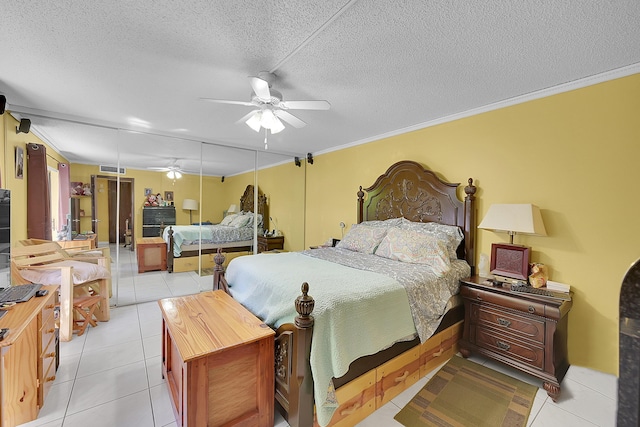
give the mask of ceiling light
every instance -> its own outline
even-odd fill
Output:
[[[167,172],[167,177],[174,180],[176,179],[180,179],[182,176],[182,174],[178,171],[171,170]]]
[[[252,129],[257,132],[259,132],[261,127],[261,122],[262,112],[258,111],[250,117],[246,122],[247,125]]]
[[[285,127],[281,121],[276,117],[274,115],[274,123],[271,128],[270,130],[272,134],[274,134],[278,133],[284,129],[285,129]]]

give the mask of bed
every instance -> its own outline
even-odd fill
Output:
[[[167,244],[167,269],[169,273],[197,269],[201,255],[208,255],[208,258],[203,258],[202,267],[213,267],[213,259],[211,255],[221,248],[228,252],[253,251],[254,220],[258,220],[258,234],[268,227],[268,218],[266,198],[258,189],[258,204],[257,215],[254,214],[254,185],[248,185],[240,199],[240,213],[225,217],[220,224],[186,225],[187,226],[177,225],[166,227],[163,232],[163,238]],[[206,262],[210,258],[210,263]]]
[[[473,273],[475,262],[475,187],[469,178],[464,201],[457,199],[458,184],[446,183],[416,162],[402,161],[393,165],[369,187],[358,192],[358,221],[335,248],[319,248],[298,253],[264,254],[234,259],[224,272],[221,251],[215,258],[214,289],[223,289],[276,330],[276,404],[291,426],[332,425],[352,425],[371,413],[454,353],[464,313],[457,296],[460,279]],[[295,298],[302,282],[302,295]]]

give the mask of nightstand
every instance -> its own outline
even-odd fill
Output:
[[[459,343],[461,355],[468,357],[473,353],[480,354],[513,367],[542,380],[544,389],[555,402],[560,394],[560,384],[569,367],[567,356],[567,331],[568,315],[573,301],[565,301],[518,292],[511,291],[509,287],[495,286],[482,283],[487,279],[477,276],[461,280],[460,294],[463,298],[465,310],[465,317],[463,338]]]
[[[258,253],[275,250],[283,250],[284,242],[284,236],[274,236],[270,237],[264,236],[258,236]]]

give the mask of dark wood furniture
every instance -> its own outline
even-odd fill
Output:
[[[275,250],[283,250],[284,244],[284,236],[273,236],[269,237],[265,236],[258,236],[258,253]]]
[[[364,357],[352,363],[349,372],[344,376],[333,381],[340,404],[329,425],[354,425],[457,352],[457,342],[460,335],[463,310],[459,308],[448,311],[435,334],[423,344],[417,338],[411,342],[399,343],[378,354]],[[368,188],[358,190],[358,222],[403,217],[416,222],[437,222],[461,227],[465,237],[458,250],[458,258],[468,261],[473,275],[475,263],[475,186],[470,178],[464,190],[466,195],[464,201],[458,200],[457,191],[460,184],[448,183],[439,179],[435,173],[412,161],[402,161],[393,165]],[[313,300],[303,303],[296,302],[296,309],[299,314],[294,323],[281,325],[276,331],[276,397],[277,407],[291,427],[314,425],[313,381],[310,368],[310,352],[313,327]],[[214,279],[214,289],[228,290],[223,267],[224,255],[219,251],[215,258]],[[420,368],[417,376],[415,368],[419,363]]]
[[[478,353],[511,366],[541,379],[545,390],[555,402],[560,394],[560,384],[566,373],[569,366],[567,355],[567,331],[568,315],[573,301],[565,301],[519,292],[512,292],[508,286],[494,286],[481,277],[474,276],[462,281],[460,293],[463,297],[465,308],[464,335],[459,347],[463,356],[467,357],[472,353]]]
[[[167,270],[167,257],[166,242],[160,237],[142,237],[136,239],[137,262],[138,266],[138,273],[143,273],[147,271],[158,270],[162,271]]]
[[[175,206],[149,207],[143,207],[143,230],[142,237],[158,237],[162,236],[163,231],[166,226],[172,225],[176,225],[176,217]]]
[[[254,212],[254,185],[247,185],[243,194],[240,199],[240,210],[244,212]],[[183,271],[175,268],[175,258],[173,250],[174,245],[173,234],[173,229],[169,227],[168,235],[169,239],[167,250],[167,268],[169,273],[176,271]],[[258,188],[258,214],[261,214],[263,218],[263,228],[268,230],[268,219],[269,217],[266,197]],[[215,254],[219,248],[217,245],[199,250],[181,251],[180,259],[192,257],[197,258],[205,254]],[[223,245],[225,252],[241,252],[253,250],[253,245],[246,245],[246,243],[235,245],[226,241]],[[194,259],[192,263],[188,261],[184,264],[189,264],[195,266],[199,264],[197,259]],[[202,265],[206,264],[203,259]]]
[[[227,294],[221,291],[212,291],[189,296],[159,300],[163,318],[162,370],[168,389],[178,426],[241,426],[272,427],[274,416],[274,332]]]
[[[11,427],[35,420],[55,379],[58,359],[57,351],[58,347],[54,315],[57,293],[57,286],[45,286],[42,288],[49,291],[45,297],[35,297],[24,303],[17,304],[0,319],[0,328],[9,328],[9,333],[0,343],[0,427]]]

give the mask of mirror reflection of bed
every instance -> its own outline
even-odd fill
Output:
[[[433,172],[412,161],[403,161],[392,165],[373,185],[358,192],[358,221],[335,247],[325,247],[298,252],[240,257],[230,262],[227,269],[217,267],[214,276],[214,289],[224,290],[259,318],[276,330],[276,405],[291,425],[313,425],[315,409],[319,425],[354,425],[453,355],[457,350],[464,313],[459,296],[459,280],[471,274],[475,267],[475,187],[470,179],[464,189],[464,201],[458,198],[459,185],[443,181]],[[304,292],[301,301],[299,294],[303,282],[308,282],[308,294]]]
[[[179,225],[166,227],[163,232],[163,238],[167,244],[167,272],[182,272],[198,270],[199,266],[203,269],[212,269],[214,265],[214,255],[220,247],[230,254],[228,262],[234,257],[254,253],[254,231],[261,235],[268,226],[268,209],[266,196],[258,189],[257,200],[257,214],[255,207],[254,185],[247,185],[239,201],[239,213],[228,214],[219,224]]]

